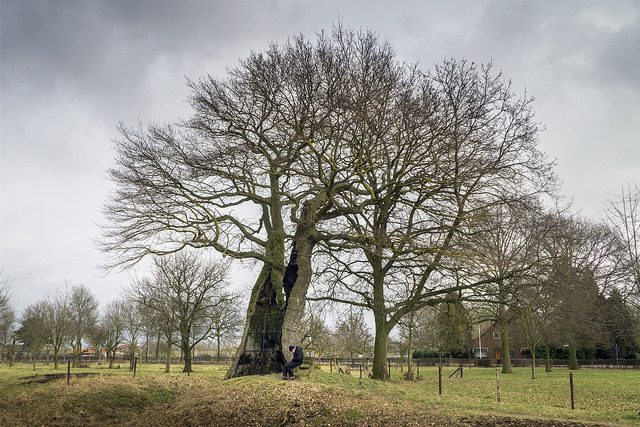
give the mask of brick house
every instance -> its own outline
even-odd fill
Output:
[[[470,345],[472,357],[477,358],[487,359],[492,363],[499,363],[502,358],[502,343],[500,335],[500,328],[498,322],[488,324],[480,325],[480,337],[478,337],[478,327],[475,328],[475,336],[472,340]],[[518,332],[515,324],[510,324],[510,354],[511,358],[530,358],[531,354],[520,334]]]

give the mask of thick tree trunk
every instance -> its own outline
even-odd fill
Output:
[[[286,268],[278,268],[277,260],[282,259],[283,266],[284,254],[283,239],[275,233],[269,244],[266,253],[275,261],[273,265],[264,264],[254,286],[247,311],[244,329],[239,348],[225,379],[248,375],[257,375],[282,372],[283,366],[289,356],[288,352],[283,352],[283,348],[292,345],[300,345],[301,339],[298,328],[304,312],[305,299],[312,275],[311,256],[314,244],[316,213],[327,198],[321,194],[310,200],[305,202],[301,214],[292,245],[289,261]]]
[[[221,355],[221,348],[220,350],[221,342],[221,337],[219,333],[216,334],[217,344],[217,361],[220,361]]]
[[[187,333],[186,337],[184,334],[180,344],[183,357],[184,365],[182,372],[188,373],[192,372],[192,349],[189,342],[189,336]]]
[[[374,313],[375,321],[374,357],[373,360],[372,374],[374,379],[384,380],[388,378],[387,365],[387,359],[388,337],[389,332],[387,326],[386,319],[384,313],[378,314]]]
[[[576,345],[574,342],[570,342],[569,345],[569,358],[568,363],[570,371],[571,370],[578,370],[579,366],[577,360],[577,353],[576,355],[577,350]]]
[[[55,348],[54,347],[54,352],[53,356],[54,360],[54,369],[57,370],[58,368],[58,359],[59,349]]]

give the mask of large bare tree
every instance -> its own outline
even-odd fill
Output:
[[[467,62],[447,61],[428,76],[396,59],[393,49],[370,32],[355,33],[337,26],[332,33],[321,33],[315,44],[301,36],[245,59],[223,79],[208,77],[190,83],[194,116],[177,127],[152,125],[145,129],[121,128],[121,138],[116,142],[117,164],[111,175],[118,188],[106,208],[108,222],[103,248],[113,256],[111,265],[132,265],[148,254],[164,255],[190,247],[210,247],[237,259],[254,259],[262,266],[249,301],[245,326],[238,353],[226,377],[279,371],[284,361],[283,345],[300,342],[298,329],[312,272],[313,247],[322,241],[329,252],[337,248],[344,256],[365,259],[369,267],[358,270],[370,276],[375,290],[377,359],[385,358],[388,330],[426,296],[422,291],[451,244],[458,228],[481,200],[496,198],[508,185],[536,191],[545,184],[549,165],[535,148],[537,131],[529,98],[516,98],[503,78]],[[402,264],[414,265],[419,257],[423,267],[417,292],[387,313],[384,291]]]
[[[383,378],[389,331],[410,311],[446,300],[448,294],[499,280],[500,275],[463,283],[446,279],[445,267],[451,258],[456,258],[456,243],[468,228],[468,222],[484,209],[507,202],[514,195],[517,200],[548,190],[553,182],[552,166],[537,148],[538,124],[533,120],[532,99],[515,95],[502,75],[493,72],[490,65],[480,66],[464,61],[447,60],[416,85],[410,69],[395,77],[399,82],[376,89],[377,102],[366,105],[368,114],[353,126],[350,152],[357,177],[352,186],[360,191],[341,192],[336,198],[344,213],[325,230],[324,251],[327,260],[316,298],[355,305],[371,310],[374,314],[376,333],[373,376]],[[413,285],[407,290],[407,281]]]

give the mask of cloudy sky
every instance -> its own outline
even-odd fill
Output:
[[[111,190],[106,171],[113,163],[112,143],[117,123],[170,122],[189,115],[185,77],[196,78],[206,73],[221,77],[251,50],[262,51],[271,41],[280,42],[301,31],[310,37],[340,19],[345,26],[372,29],[395,46],[399,58],[429,68],[446,57],[463,57],[476,62],[492,62],[512,79],[515,88],[535,96],[537,119],[547,127],[541,137],[542,149],[558,161],[557,173],[564,182],[563,193],[583,215],[598,218],[603,202],[625,182],[640,182],[640,1],[535,0],[527,1],[317,1],[174,1],[106,0],[100,1],[0,0],[0,266],[13,283],[15,305],[19,310],[65,280],[86,284],[103,303],[116,297],[121,287],[127,284],[130,272],[105,275],[96,267],[105,260],[94,244],[100,234],[101,208]],[[239,286],[246,276],[239,274],[235,279]]]

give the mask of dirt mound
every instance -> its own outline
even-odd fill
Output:
[[[214,390],[193,390],[187,395],[181,396],[169,403],[155,407],[136,419],[135,426],[167,426],[171,425],[198,426],[324,426],[524,426],[540,427],[545,426],[584,426],[587,424],[550,420],[521,419],[508,417],[480,416],[451,417],[432,406],[411,405],[401,399],[395,401],[354,390],[338,390],[307,382],[287,381],[255,381],[240,379],[217,383]]]

